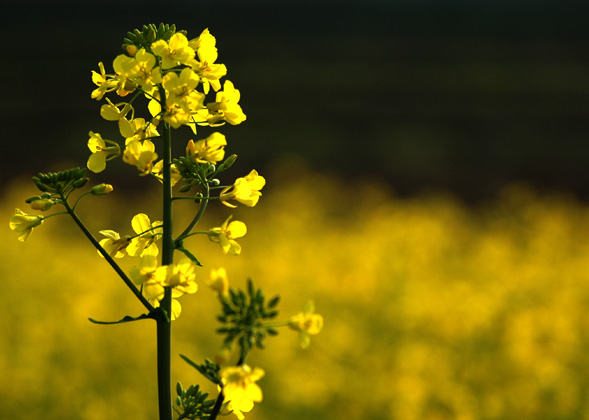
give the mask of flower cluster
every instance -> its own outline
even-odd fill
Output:
[[[246,117],[239,103],[240,93],[228,79],[221,85],[220,79],[227,74],[226,65],[217,63],[218,54],[215,37],[206,29],[196,38],[189,40],[183,32],[175,32],[169,29],[154,32],[154,42],[148,42],[145,38],[136,46],[130,39],[126,45],[127,54],[118,55],[113,62],[113,73],[106,73],[104,64],[99,62],[99,71],[92,71],[92,80],[96,86],[91,95],[95,100],[102,100],[108,92],[115,92],[120,98],[131,98],[114,104],[108,97],[100,112],[104,119],[117,122],[121,136],[125,139],[124,147],[111,140],[106,140],[98,133],[90,132],[88,147],[92,153],[88,161],[88,168],[94,172],[105,170],[106,162],[122,153],[124,162],[137,167],[141,175],[153,174],[158,156],[152,140],[160,138],[158,127],[162,121],[175,129],[186,126],[196,134],[198,125],[215,127],[227,123],[235,125],[245,121]],[[223,158],[222,148],[226,143],[222,134],[216,132],[207,139],[195,142],[191,140],[187,148],[197,161],[216,163]],[[135,117],[135,101],[141,96],[147,98],[150,119]],[[212,89],[215,93],[215,98],[207,102],[207,95]]]

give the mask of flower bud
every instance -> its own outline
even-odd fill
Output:
[[[112,185],[103,183],[93,187],[91,190],[92,195],[104,195],[109,193],[113,191],[113,189]]]
[[[37,210],[44,211],[48,210],[52,207],[54,203],[51,199],[45,198],[39,198],[30,202],[32,209]]]

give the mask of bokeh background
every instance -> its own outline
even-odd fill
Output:
[[[238,90],[248,121],[237,127],[222,127],[229,140],[228,152],[241,156],[228,178],[257,169],[269,180],[258,207],[232,212],[249,227],[241,257],[225,257],[216,245],[197,237],[189,244],[205,266],[197,295],[183,298],[184,313],[175,324],[173,351],[201,361],[217,351],[214,295],[204,286],[208,268],[227,267],[232,284],[241,287],[250,276],[269,294],[281,294],[283,317],[294,314],[312,297],[325,319],[325,329],[306,351],[298,347],[296,334],[284,330],[250,361],[266,370],[263,403],[256,406],[247,419],[589,419],[589,327],[586,309],[589,302],[589,149],[586,144],[589,104],[588,4],[572,1],[382,1],[230,1],[221,2],[147,1],[139,3],[20,2],[5,12],[1,29],[4,56],[0,64],[2,136],[0,179],[2,213],[7,219],[35,190],[29,178],[37,172],[83,165],[88,157],[87,136],[89,130],[117,139],[117,128],[99,118],[99,103],[90,99],[90,73],[101,60],[109,67],[127,31],[147,23],[172,22],[195,37],[207,26],[217,39],[220,56]],[[113,418],[154,419],[156,410],[154,325],[144,322],[108,327],[89,324],[88,317],[111,321],[142,310],[69,220],[50,219],[22,245],[4,224],[0,246],[2,284],[0,326],[0,411],[3,418],[98,419]],[[117,192],[80,206],[91,228],[130,232],[131,216],[142,211],[158,219],[157,184],[137,177],[130,166],[112,163],[104,174],[92,175],[92,182],[111,182]],[[185,385],[205,381],[177,357],[173,375]],[[231,213],[217,205],[202,223],[204,228],[217,225]],[[179,225],[190,216],[190,206],[178,206]]]

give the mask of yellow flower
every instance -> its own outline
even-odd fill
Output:
[[[203,163],[209,162],[214,164],[223,159],[225,154],[224,147],[227,144],[225,136],[221,133],[215,132],[205,139],[197,141],[196,143],[192,140],[189,141],[186,150],[187,156],[192,157],[196,162]]]
[[[157,256],[148,254],[142,257],[139,264],[132,267],[129,273],[129,276],[134,283],[142,288],[145,298],[155,307],[159,306],[159,302],[164,296],[165,292],[164,283],[166,278],[167,266],[158,266]]]
[[[246,225],[240,221],[234,221],[230,222],[232,216],[229,216],[221,227],[216,227],[209,230],[208,235],[210,240],[214,242],[219,243],[222,249],[225,254],[230,253],[234,255],[239,255],[241,251],[241,247],[235,240],[235,238],[243,237],[247,231]]]
[[[118,82],[113,75],[106,75],[105,70],[103,63],[101,61],[99,64],[99,69],[100,73],[93,71],[91,72],[92,78],[93,83],[98,86],[91,94],[91,98],[101,100],[106,93],[114,90],[118,87]]]
[[[131,256],[137,256],[152,255],[157,256],[159,252],[158,248],[155,242],[160,239],[163,233],[162,229],[163,222],[157,221],[151,223],[149,217],[145,214],[141,213],[134,216],[131,223],[133,229],[138,236],[134,237],[127,248],[127,253]]]
[[[15,213],[11,218],[9,225],[11,229],[21,234],[18,238],[19,241],[25,241],[32,232],[33,228],[37,227],[43,223],[43,217],[38,215],[29,215],[17,208]]]
[[[106,98],[107,104],[102,105],[101,108],[100,113],[103,118],[108,121],[118,121],[126,116],[129,111],[134,112],[133,107],[129,103],[121,102],[123,103],[113,104],[110,99]],[[118,108],[122,105],[122,109]]]
[[[196,52],[190,47],[189,47],[187,38],[181,33],[175,33],[167,43],[165,40],[159,40],[151,44],[151,49],[155,55],[162,58],[162,69],[166,70],[181,64],[186,64],[189,60],[194,58]]]
[[[154,163],[151,174],[157,178],[161,182],[163,182],[163,160],[159,160],[155,165]],[[178,170],[175,164],[171,164],[171,185],[173,186],[182,179],[182,176]]]
[[[299,338],[301,345],[301,347],[306,348],[310,345],[310,335],[314,335],[319,334],[323,327],[323,316],[314,313],[314,301],[308,301],[305,305],[302,312],[289,318],[289,327],[294,330],[299,332]]]
[[[119,119],[119,129],[121,134],[127,141],[136,140],[143,140],[147,138],[159,137],[159,134],[154,123],[150,122],[146,123],[145,119],[141,118],[135,118],[131,120],[125,118]]]
[[[210,273],[210,278],[207,283],[210,288],[217,293],[222,296],[227,296],[228,294],[229,287],[227,274],[225,268],[220,268],[218,269],[212,269]]]
[[[207,117],[208,124],[212,126],[216,125],[223,120],[233,125],[237,125],[246,120],[246,116],[238,103],[240,99],[240,92],[236,89],[231,81],[226,80],[223,86],[223,91],[217,92],[215,102],[207,104],[209,114]]]
[[[259,200],[261,193],[259,190],[261,190],[265,184],[265,179],[261,176],[258,175],[257,171],[253,170],[245,177],[238,178],[233,185],[222,190],[219,197],[223,204],[229,207],[235,208],[236,206],[226,202],[233,199],[249,207],[255,206]]]
[[[164,285],[172,287],[172,296],[175,298],[182,296],[184,294],[192,294],[196,292],[198,288],[195,278],[196,277],[195,270],[195,263],[186,258],[179,262],[179,263],[167,266],[167,271]]]
[[[123,157],[123,161],[132,165],[136,166],[140,173],[140,175],[146,175],[152,171],[153,163],[157,158],[157,154],[155,152],[155,146],[151,141],[145,140],[142,142],[138,140],[131,140],[126,142],[126,148]]]
[[[142,48],[134,54],[134,57],[129,57],[125,55],[120,55],[116,57],[113,63],[113,68],[118,75],[140,86],[145,93],[149,94],[153,92],[157,83],[161,83],[161,72],[159,67],[154,67],[157,63],[156,57]]]
[[[229,401],[228,409],[232,411],[241,420],[245,418],[242,412],[248,412],[252,410],[255,402],[262,402],[262,390],[255,382],[264,376],[265,372],[260,368],[253,369],[249,366],[245,364],[235,367],[224,367],[220,372],[223,384],[222,390],[226,401]]]
[[[103,171],[106,167],[106,161],[111,160],[120,154],[120,148],[118,144],[112,141],[103,139],[100,134],[90,131],[89,134],[88,147],[92,153],[88,160],[87,167],[92,171],[96,173]],[[106,146],[107,143],[113,146]]]
[[[101,240],[99,243],[107,252],[111,257],[116,258],[120,258],[124,257],[126,249],[130,241],[128,237],[120,237],[119,233],[112,230],[103,230],[98,232],[107,238]],[[98,253],[102,258],[102,254]]]
[[[198,61],[194,60],[189,63],[193,69],[199,76],[202,83],[205,94],[209,93],[209,86],[212,86],[215,91],[218,91],[221,87],[219,79],[227,74],[227,70],[225,64],[214,64],[218,56],[218,52],[216,46],[216,39],[206,28],[198,38],[194,39],[189,42],[189,46],[195,50],[198,57]]]

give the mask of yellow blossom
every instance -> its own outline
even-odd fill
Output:
[[[43,217],[38,215],[30,215],[25,213],[17,208],[15,213],[11,218],[9,225],[11,229],[21,234],[18,238],[19,241],[25,241],[32,232],[33,228],[37,227],[43,223]]]
[[[245,418],[242,412],[248,412],[252,410],[255,402],[262,402],[262,390],[255,382],[264,376],[264,371],[260,368],[253,369],[249,366],[244,364],[236,367],[226,367],[221,369],[220,374],[223,384],[222,390],[226,401],[229,401],[228,409],[232,411],[241,420]]]
[[[93,71],[91,72],[92,78],[93,83],[98,86],[91,94],[91,98],[101,100],[106,93],[114,90],[118,87],[118,82],[113,75],[108,75],[106,74],[104,66],[101,61],[99,64],[99,69],[100,73]]]
[[[155,242],[160,239],[163,233],[162,229],[163,222],[157,221],[151,223],[149,218],[145,213],[141,213],[134,216],[131,223],[133,229],[138,236],[134,237],[127,248],[127,253],[131,256],[143,256],[147,254],[157,256],[159,252],[158,248]]]
[[[165,292],[164,283],[166,278],[167,266],[158,266],[157,256],[148,254],[142,257],[139,264],[132,267],[129,273],[129,276],[134,283],[142,288],[144,295],[153,306],[155,307],[159,306],[159,302],[164,296]]]
[[[265,184],[265,179],[261,176],[258,175],[257,171],[252,170],[248,175],[237,179],[233,185],[222,190],[220,194],[220,199],[223,204],[229,207],[235,208],[236,206],[226,202],[233,199],[249,207],[252,207],[256,205],[261,195],[260,189],[262,189]]]
[[[301,347],[306,348],[310,345],[310,335],[314,335],[319,334],[323,327],[323,316],[314,313],[314,301],[308,301],[305,305],[302,312],[289,318],[289,327],[294,330],[299,332],[299,338],[301,345]]]
[[[166,70],[181,64],[186,64],[189,60],[194,58],[195,52],[188,44],[188,39],[180,32],[173,34],[168,43],[164,40],[159,40],[151,44],[151,49],[154,54],[162,58],[162,69]]]
[[[156,163],[153,166],[151,173],[154,176],[161,182],[163,182],[163,160],[161,160]],[[182,179],[182,176],[178,170],[176,164],[171,164],[171,185],[173,186]]]
[[[110,99],[106,98],[107,104],[102,105],[101,108],[100,113],[103,118],[108,121],[118,121],[126,116],[129,111],[134,112],[133,107],[129,103],[121,102],[123,103],[113,104]],[[122,109],[118,108],[122,106]]]
[[[198,288],[195,278],[196,277],[195,268],[195,264],[187,258],[185,258],[178,263],[167,266],[167,270],[165,282],[165,286],[172,287],[172,296],[175,298],[182,296],[184,294],[192,294],[196,292]]]
[[[151,138],[159,136],[156,126],[153,122],[147,122],[142,118],[135,118],[131,120],[125,118],[119,119],[119,129],[121,134],[127,141],[136,140],[143,140],[147,138]]]
[[[210,278],[207,283],[210,288],[217,293],[222,296],[227,296],[228,294],[229,287],[227,274],[225,268],[219,268],[217,269],[212,269],[210,272]]]
[[[234,221],[230,222],[232,216],[229,216],[221,227],[216,227],[209,230],[208,235],[210,240],[214,242],[219,243],[222,249],[225,254],[230,253],[234,255],[239,255],[241,251],[241,247],[235,240],[235,238],[243,237],[247,231],[246,225],[240,221]]]
[[[112,230],[102,230],[98,232],[107,238],[102,239],[99,243],[106,251],[111,257],[116,258],[121,258],[125,256],[126,249],[129,244],[130,240],[127,236],[121,237],[119,233]],[[99,255],[102,256],[102,255],[99,251]]]
[[[208,114],[206,117],[207,123],[212,126],[218,125],[221,121],[225,121],[233,125],[237,125],[246,120],[246,116],[238,103],[240,99],[240,92],[236,89],[231,81],[226,80],[223,86],[223,91],[217,92],[215,102],[207,104]],[[200,116],[204,115],[201,111]]]
[[[215,91],[218,91],[221,87],[219,79],[227,74],[227,67],[223,64],[214,64],[218,56],[218,52],[216,46],[216,40],[214,36],[210,34],[209,30],[205,29],[198,38],[191,40],[189,44],[196,52],[198,59],[190,62],[191,67],[198,75],[202,83],[205,94],[209,93],[209,86],[212,86]]]
[[[205,139],[195,142],[191,139],[187,145],[186,152],[187,156],[192,157],[196,162],[203,163],[209,162],[214,164],[223,159],[225,154],[224,147],[227,144],[225,136],[221,133],[215,132]]]
[[[103,171],[106,167],[106,161],[110,160],[116,157],[120,154],[120,148],[118,144],[112,141],[103,139],[100,134],[90,131],[89,134],[88,147],[92,153],[88,160],[87,167],[92,171],[96,173]],[[107,143],[113,145],[107,147]]]
[[[147,140],[142,141],[136,140],[131,140],[126,142],[126,148],[123,157],[123,161],[132,165],[136,166],[140,173],[140,175],[146,175],[152,171],[153,162],[157,159],[157,155],[155,152],[155,146],[151,141]]]

